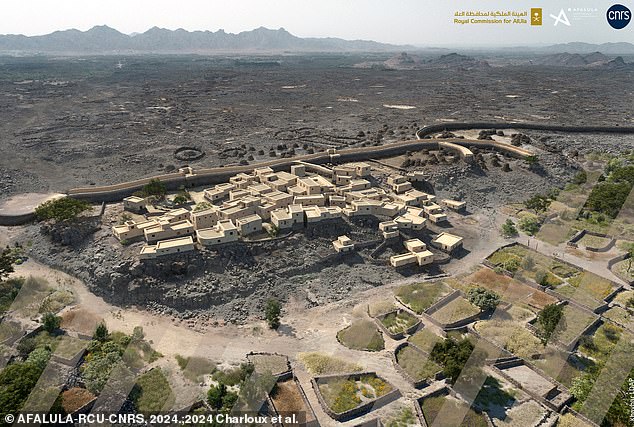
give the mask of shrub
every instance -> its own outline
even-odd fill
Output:
[[[538,218],[530,216],[524,216],[519,222],[519,228],[527,234],[530,235],[535,235],[539,231],[541,224]]]
[[[57,199],[48,201],[38,206],[35,210],[36,217],[39,221],[54,220],[59,222],[64,221],[68,221],[76,218],[80,214],[90,208],[90,204],[88,202],[67,197]]]
[[[531,209],[537,212],[542,212],[546,210],[549,206],[551,201],[548,197],[540,194],[536,194],[530,198],[525,201],[524,204],[527,209]]]
[[[152,179],[149,183],[143,186],[142,192],[145,197],[152,196],[162,198],[166,195],[167,191],[166,185],[158,179]]]
[[[96,341],[104,342],[108,339],[109,333],[106,324],[102,322],[97,325],[97,326],[93,335],[93,339],[98,340]]]
[[[509,237],[516,236],[518,233],[517,228],[516,228],[514,223],[511,219],[507,219],[505,223],[502,225],[501,230],[503,236],[505,237]]]
[[[549,304],[537,315],[538,329],[538,334],[543,343],[547,342],[561,320],[563,315],[563,305],[553,304]]]
[[[498,294],[483,287],[470,288],[467,294],[469,301],[473,304],[477,306],[483,311],[492,310],[498,305],[500,301],[500,297]]]
[[[276,329],[280,326],[280,322],[281,306],[278,300],[271,299],[267,301],[265,312],[265,317],[268,324],[271,329]]]
[[[467,339],[457,341],[451,338],[447,338],[435,344],[430,354],[431,359],[443,366],[443,371],[452,383],[456,381],[466,362],[469,358],[475,346]]]
[[[580,185],[585,184],[587,181],[587,174],[585,170],[581,170],[573,177],[572,182],[573,184]]]
[[[42,319],[42,323],[43,327],[47,332],[52,333],[57,330],[60,326],[61,322],[61,318],[52,313],[48,312],[43,315]]]

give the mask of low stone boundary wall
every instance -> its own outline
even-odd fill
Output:
[[[397,371],[410,383],[416,388],[423,388],[429,386],[431,383],[429,379],[422,379],[418,380],[414,378],[399,365],[398,360],[397,353],[401,350],[406,347],[411,347],[415,351],[425,358],[430,358],[429,354],[415,345],[409,342],[405,342],[398,345],[391,354],[391,358],[394,366]],[[445,378],[442,369],[434,374],[433,380],[441,380]]]
[[[321,376],[312,378],[311,383],[322,409],[332,418],[337,421],[346,421],[355,418],[394,401],[401,397],[400,391],[391,384],[392,390],[379,398],[374,399],[352,409],[341,413],[336,413],[331,410],[325,401],[319,389],[318,382],[324,380],[343,378],[350,378],[356,380],[360,379],[363,375],[371,375],[376,376],[387,382],[373,371],[358,373],[347,373]]]
[[[626,253],[619,255],[609,260],[607,264],[608,268],[618,277],[629,285],[634,285],[634,279],[628,279],[617,274],[617,272],[613,271],[612,268],[617,264],[622,261],[626,260],[630,258],[630,254],[629,253]]]
[[[408,310],[401,308],[396,309],[386,313],[375,316],[374,318],[377,325],[383,332],[391,338],[395,340],[399,340],[403,339],[406,335],[410,335],[414,333],[418,328],[422,322],[416,315],[412,313]],[[383,323],[382,320],[389,315],[393,313],[401,314],[399,313],[405,312],[417,318],[417,322],[412,326],[402,332],[396,333],[391,333]]]
[[[460,330],[466,328],[467,325],[481,318],[483,313],[481,312],[454,322],[445,324],[440,322],[432,316],[434,313],[454,300],[459,297],[464,297],[464,294],[458,290],[454,290],[454,291],[435,303],[422,313],[422,316],[430,322],[446,331],[451,330]]]
[[[503,362],[499,364],[494,364],[490,367],[497,373],[516,387],[525,392],[539,402],[545,405],[550,409],[556,412],[560,412],[569,402],[564,402],[562,406],[558,407],[548,400],[537,394],[524,388],[519,382],[504,372],[505,369],[522,365],[526,366],[558,388],[560,392],[564,392],[569,394],[568,388],[559,382],[547,375],[540,369],[525,360],[519,358],[514,361]]]
[[[286,359],[286,370],[281,372],[273,373],[275,372],[270,373],[277,378],[277,381],[283,381],[288,379],[293,378],[293,374],[288,356],[283,354],[267,352],[252,352],[247,353],[246,357],[249,362],[252,363],[251,358],[253,356],[271,356],[282,357]]]
[[[0,226],[13,226],[22,225],[30,222],[35,220],[35,212],[30,212],[26,213],[13,215],[9,214],[0,214]]]
[[[609,235],[603,233],[599,233],[587,230],[584,229],[574,235],[567,243],[568,246],[574,247],[578,247],[578,242],[586,235],[604,238],[609,239],[609,242],[605,246],[601,247],[597,247],[585,246],[585,249],[592,252],[606,252],[610,250],[616,243],[616,239]]]
[[[437,397],[443,395],[449,395],[461,401],[466,404],[465,400],[460,397],[453,389],[448,386],[445,386],[419,397],[416,401],[415,407],[418,419],[422,427],[430,427],[425,419],[424,414],[422,410],[422,403],[426,398],[430,398]],[[477,413],[483,415],[488,427],[494,427],[494,425],[488,414],[478,407],[472,404],[471,407]],[[440,424],[435,422],[434,424]]]
[[[284,379],[278,378],[277,382],[280,382],[288,380],[292,380],[299,391],[305,407],[306,407],[307,411],[310,411],[310,415],[312,416],[312,421],[305,422],[304,424],[300,424],[304,427],[319,427],[320,425],[318,421],[315,413],[299,381],[295,375],[291,373],[290,379],[289,377]],[[267,401],[269,405],[273,410],[276,414],[281,415],[280,411],[276,407],[272,398],[268,394]],[[309,414],[306,414],[306,419],[307,419]]]

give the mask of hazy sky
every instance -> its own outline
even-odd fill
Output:
[[[107,25],[125,33],[142,32],[153,26],[172,29],[203,30],[215,31],[219,29],[234,33],[259,27],[278,28],[283,27],[293,34],[303,37],[339,37],[347,39],[369,39],[389,43],[423,45],[530,45],[582,41],[596,43],[623,41],[634,41],[634,22],[621,30],[614,30],[606,23],[605,12],[616,0],[528,0],[464,0],[243,0],[0,0],[0,34],[16,34],[37,35],[70,28],[86,30],[95,25]],[[480,24],[459,25],[452,23],[455,10],[527,10],[532,7],[543,7],[543,23],[541,27]],[[568,16],[572,25],[555,24],[550,14],[558,15],[562,7]],[[567,8],[597,8],[585,19]],[[634,10],[634,1],[617,0]]]

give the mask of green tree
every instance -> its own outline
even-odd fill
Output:
[[[52,333],[56,331],[60,327],[61,323],[61,318],[52,313],[48,312],[43,315],[42,319],[42,323],[43,327],[47,332]]]
[[[146,197],[150,196],[154,196],[160,198],[164,198],[167,193],[167,189],[164,183],[157,179],[152,179],[149,183],[143,186],[142,192]]]
[[[50,358],[51,354],[51,349],[44,347],[38,347],[31,352],[28,357],[26,362],[32,364],[37,367],[41,371],[43,371],[47,364]]]
[[[544,212],[549,206],[551,202],[548,197],[540,194],[536,194],[524,201],[524,205],[527,209],[531,209],[537,212]]]
[[[14,272],[14,266],[16,262],[16,255],[14,251],[9,248],[5,248],[0,254],[0,282],[7,278],[10,274]]]
[[[467,296],[469,301],[473,304],[479,307],[482,311],[493,310],[498,305],[500,301],[500,297],[498,294],[483,287],[476,287],[468,290]]]
[[[27,362],[19,363],[10,364],[0,372],[0,419],[4,420],[7,414],[15,414],[19,412],[38,380],[42,372],[36,364]]]
[[[194,212],[198,212],[203,210],[208,209],[212,207],[212,204],[208,202],[204,202],[204,201],[197,204],[196,205],[194,209]]]
[[[173,202],[176,206],[180,206],[183,205],[188,202],[188,199],[184,196],[179,194],[174,197]]]
[[[446,338],[445,340],[437,342],[434,346],[430,354],[431,359],[443,366],[443,372],[452,384],[456,381],[466,362],[473,352],[474,346],[468,339],[464,339],[457,341],[452,338]]]
[[[109,332],[104,322],[100,322],[97,326],[93,335],[93,339],[97,340],[98,341],[103,342],[107,341],[107,340],[109,336]]]
[[[281,305],[278,300],[271,299],[267,301],[265,312],[265,318],[268,324],[271,329],[277,329],[280,325]]]
[[[587,181],[587,174],[585,170],[581,170],[573,177],[572,182],[573,184],[580,185],[585,184]]]
[[[512,237],[518,235],[518,232],[513,221],[510,218],[506,220],[506,222],[502,225],[501,229],[502,235],[505,237]]]
[[[537,316],[538,330],[538,334],[543,343],[546,344],[557,327],[559,323],[563,321],[563,305],[555,304],[549,304],[542,309]]]
[[[532,236],[536,234],[539,230],[541,226],[541,222],[538,218],[531,216],[524,216],[519,222],[519,228],[527,234]]]
[[[65,197],[48,201],[36,207],[35,212],[36,217],[39,221],[54,220],[58,222],[69,221],[76,218],[80,214],[90,208],[90,204],[86,201],[74,199],[69,197]]]

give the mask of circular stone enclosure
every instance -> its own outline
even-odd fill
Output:
[[[177,160],[184,161],[194,161],[200,159],[205,156],[206,153],[200,148],[194,147],[183,146],[178,148],[174,152],[174,156]]]

